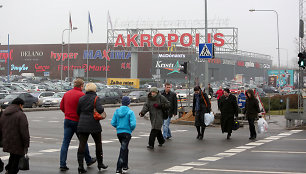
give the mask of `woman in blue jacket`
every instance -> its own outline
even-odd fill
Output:
[[[115,112],[112,119],[111,124],[112,126],[116,128],[117,132],[117,136],[121,144],[120,153],[118,158],[117,165],[116,173],[120,174],[127,171],[129,169],[128,164],[128,154],[129,152],[128,147],[131,136],[132,131],[135,129],[136,125],[136,120],[134,112],[127,106],[131,103],[129,97],[125,96],[122,99],[122,106],[118,109]]]

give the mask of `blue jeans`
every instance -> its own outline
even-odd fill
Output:
[[[78,122],[67,119],[65,119],[64,122],[64,136],[61,149],[60,156],[60,167],[65,167],[66,165],[67,155],[70,142],[74,134],[76,133],[77,133],[77,128]],[[85,153],[85,159],[86,163],[88,163],[92,161],[91,157],[89,153],[88,144],[86,144]],[[78,138],[78,135],[76,134],[77,136]]]
[[[117,163],[117,169],[115,170],[119,171],[122,171],[122,168],[128,168],[128,155],[129,151],[128,146],[131,138],[131,134],[127,133],[121,133],[117,134],[118,139],[121,144],[120,152]]]
[[[168,119],[164,120],[163,123],[163,135],[164,139],[166,139],[172,137],[171,135],[170,126],[169,128],[171,119],[169,116]]]

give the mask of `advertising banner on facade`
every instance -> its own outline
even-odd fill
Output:
[[[272,83],[276,80],[276,87],[281,86],[279,87],[289,86],[293,86],[294,84],[294,71],[292,70],[280,70],[280,78],[279,75],[279,71],[277,70],[268,70],[268,75],[270,80],[269,81],[269,85],[270,83],[273,87]]]

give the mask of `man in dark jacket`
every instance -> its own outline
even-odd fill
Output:
[[[193,114],[194,117],[195,115],[195,125],[197,129],[198,134],[196,138],[200,140],[202,140],[204,136],[204,133],[206,125],[205,125],[204,121],[205,113],[210,113],[211,109],[211,104],[206,93],[202,92],[201,88],[198,86],[197,85],[194,89],[193,106],[192,110]]]
[[[231,94],[230,95],[230,91],[227,87],[225,90],[224,88],[224,94],[220,99],[220,103],[221,119],[221,123],[222,133],[227,132],[227,139],[231,139],[230,138],[232,132],[232,128],[234,121],[234,116],[238,117],[238,109],[237,100],[235,96]]]
[[[82,90],[84,86],[84,81],[81,79],[76,79],[74,82],[74,88],[65,93],[61,101],[60,108],[65,114],[64,127],[64,136],[61,149],[60,156],[60,170],[63,171],[69,170],[69,169],[66,164],[68,150],[70,142],[74,134],[77,133],[77,129],[79,118],[78,114],[77,113],[77,109],[80,97],[84,96],[85,95],[82,91]],[[96,162],[96,158],[91,158],[90,154],[89,153],[88,146],[86,143],[85,156],[85,160],[87,164],[87,166],[89,166]]]
[[[21,157],[28,152],[30,142],[30,138],[27,118],[22,109],[23,109],[24,102],[21,98],[17,98],[12,101],[12,104],[7,107],[3,113],[2,117],[0,119],[0,133],[2,134],[3,146],[3,151],[10,153],[9,162],[5,167],[6,171],[10,174],[17,174],[19,170],[18,165]]]
[[[160,95],[158,90],[156,87],[152,87],[148,96],[147,100],[139,114],[142,118],[148,111],[150,115],[151,126],[152,126],[149,138],[149,142],[147,148],[150,149],[154,149],[154,145],[155,139],[156,137],[159,143],[159,147],[163,145],[165,141],[162,134],[161,129],[163,122],[163,114],[162,109],[167,109],[171,106],[169,102],[164,96]]]
[[[170,123],[172,116],[176,116],[177,114],[177,98],[175,93],[171,91],[171,84],[167,82],[166,84],[165,82],[165,88],[162,92],[161,94],[166,97],[169,102],[170,102],[170,106],[168,119],[164,120],[163,125],[163,135],[164,139],[170,139],[172,137],[170,129]]]

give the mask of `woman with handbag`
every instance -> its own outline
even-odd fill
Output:
[[[85,147],[88,140],[90,134],[94,140],[96,147],[96,156],[98,163],[98,170],[105,169],[109,167],[103,163],[102,137],[101,135],[102,129],[99,120],[104,118],[99,118],[95,119],[96,115],[98,118],[104,111],[104,109],[99,98],[96,93],[96,85],[93,83],[88,83],[85,87],[86,94],[80,98],[78,104],[77,113],[80,117],[77,129],[77,133],[79,134],[79,146],[77,155],[79,167],[78,168],[78,173],[85,173],[87,172],[84,168],[83,164],[84,160]]]

